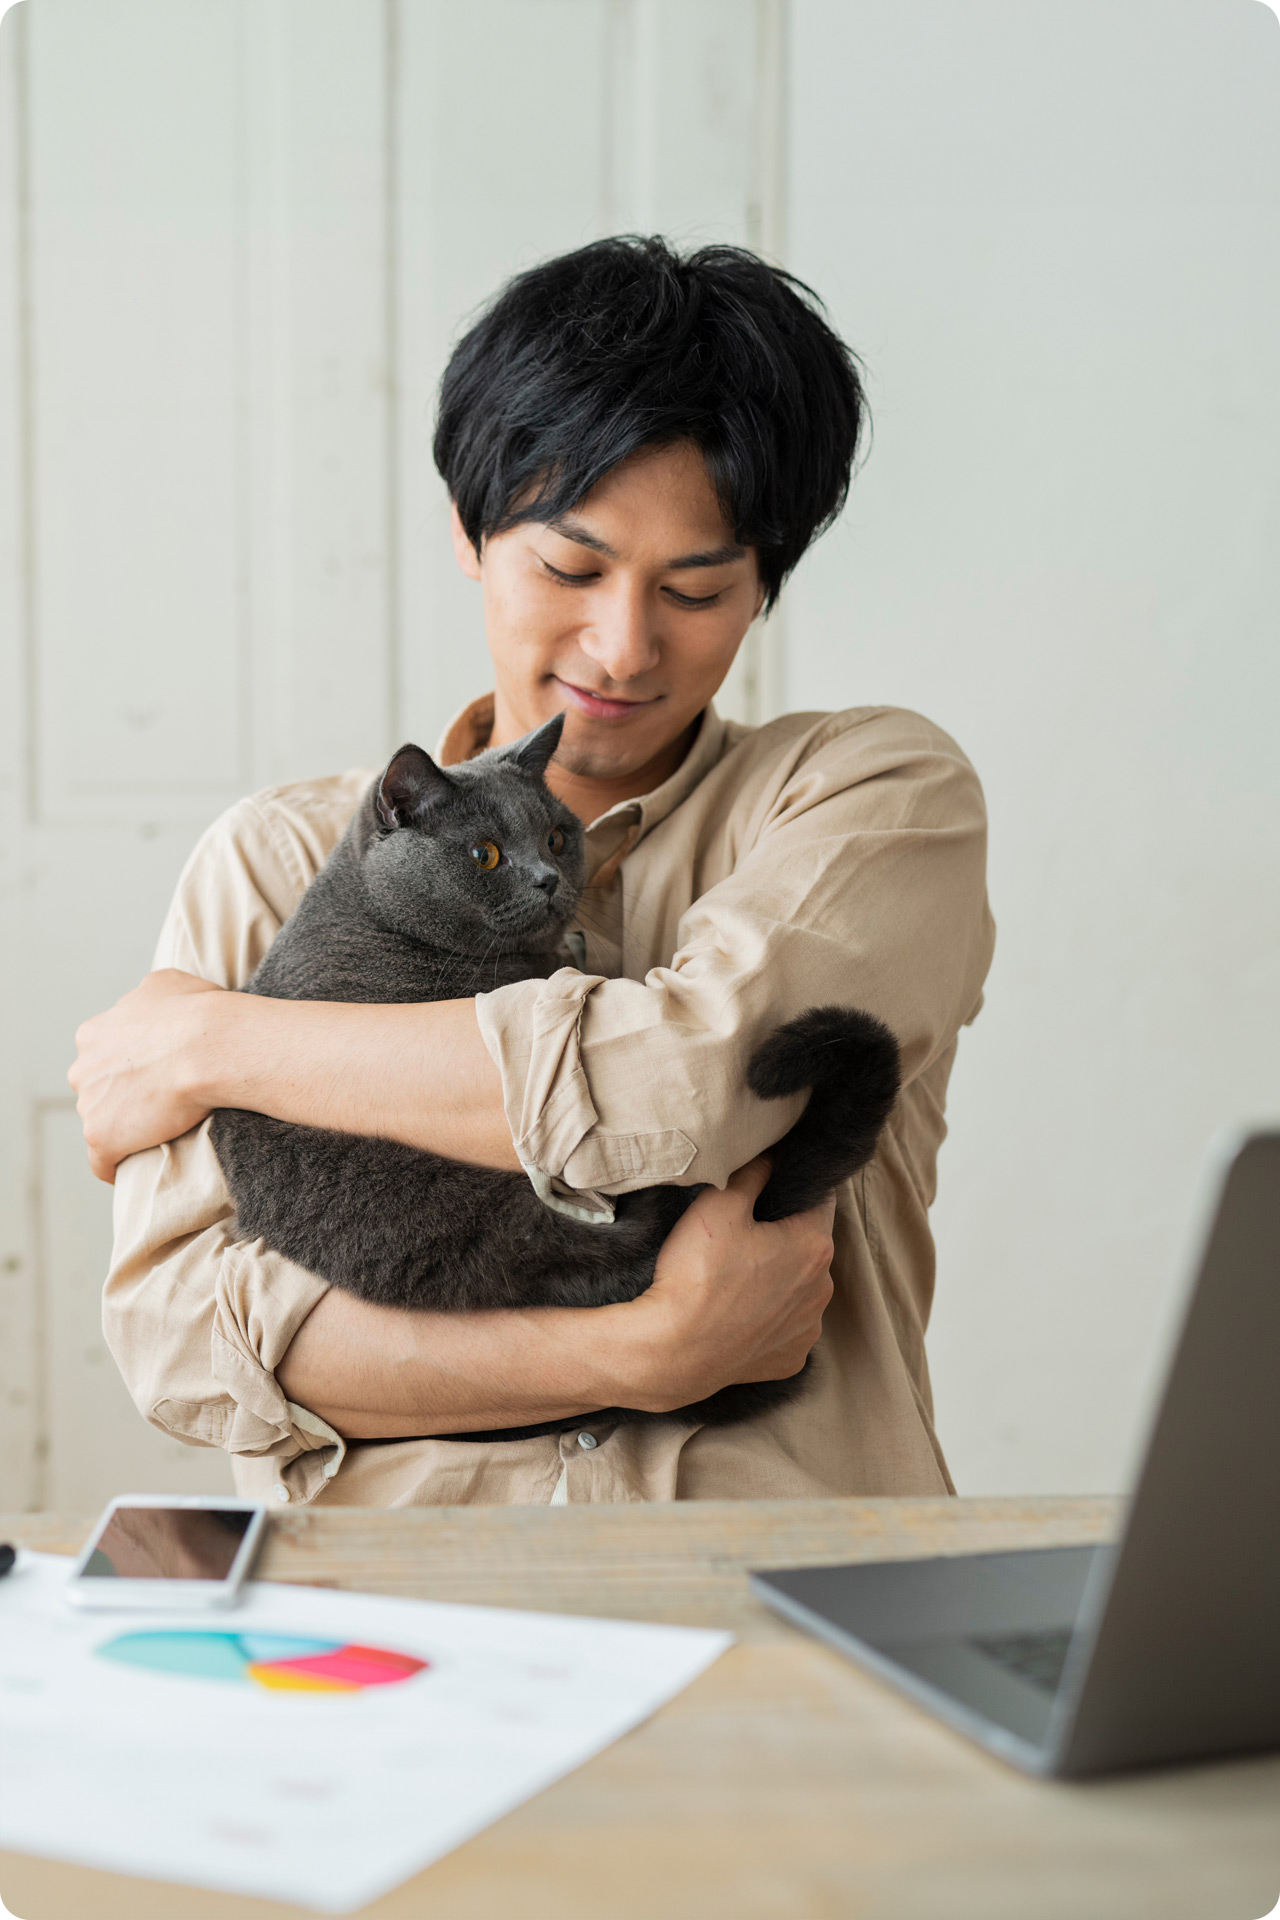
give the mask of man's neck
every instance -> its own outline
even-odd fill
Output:
[[[684,760],[698,734],[701,715],[676,738],[640,766],[616,774],[597,767],[578,769],[553,761],[544,775],[548,786],[587,826],[615,805],[650,794],[672,776]],[[505,716],[500,695],[496,704],[494,727],[489,745],[503,746],[520,737],[524,730]]]

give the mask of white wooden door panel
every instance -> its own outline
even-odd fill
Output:
[[[395,673],[389,496],[392,419],[386,15],[374,0],[255,0],[246,13],[243,116],[246,129],[245,411],[247,443],[242,505],[251,586],[247,611],[253,785],[376,761],[392,748]]]
[[[127,8],[90,0],[43,0],[29,10],[30,276],[34,432],[33,487],[36,789],[41,817],[53,822],[151,817],[155,809],[199,820],[241,780],[236,520],[237,444],[237,9],[215,0],[131,0]]]
[[[96,1302],[109,1250],[110,1193],[90,1180],[64,1077],[78,1020],[129,988],[146,968],[175,877],[198,832],[223,807],[254,786],[380,760],[406,734],[430,743],[453,709],[489,682],[476,592],[455,570],[429,444],[436,383],[465,316],[513,270],[608,231],[649,225],[683,237],[753,239],[761,229],[760,127],[776,126],[776,101],[761,94],[762,48],[779,27],[781,0],[72,0],[32,0],[0,24],[0,1006],[0,1503],[91,1504],[127,1484],[180,1491],[227,1484],[221,1456],[173,1444],[138,1417],[102,1348]],[[755,684],[739,673],[727,705],[750,712]]]
[[[18,956],[25,937],[26,862],[19,828],[28,806],[22,749],[26,703],[25,581],[27,575],[24,347],[19,296],[23,248],[24,126],[21,13],[16,8],[0,20],[0,993],[8,1000],[19,991]],[[35,1293],[31,1262],[31,1219],[21,1020],[11,1003],[8,1017],[0,1021],[0,1496],[21,1505],[32,1484],[36,1430]]]
[[[685,0],[638,0],[615,15],[616,157],[609,225],[644,232],[660,231],[685,242],[696,239],[743,245],[752,240],[754,153],[758,133],[757,62],[761,9],[738,0],[701,0],[692,9]]]

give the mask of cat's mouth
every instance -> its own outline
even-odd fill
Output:
[[[537,901],[531,901],[523,911],[509,912],[492,925],[492,931],[503,948],[512,951],[522,949],[541,951],[558,945],[576,910],[578,897],[574,890],[562,886],[551,899],[541,895]]]

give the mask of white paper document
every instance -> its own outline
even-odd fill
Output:
[[[75,1613],[62,1598],[69,1560],[27,1553],[0,1587],[0,1846],[127,1873],[291,1901],[334,1913],[364,1906],[634,1727],[705,1669],[732,1640],[720,1632],[385,1598],[264,1583],[250,1584],[236,1609],[203,1613]]]

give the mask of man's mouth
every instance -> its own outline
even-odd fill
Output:
[[[621,699],[600,694],[556,677],[557,683],[568,696],[571,704],[579,711],[595,719],[612,720],[624,720],[654,706],[660,696],[645,700]]]

